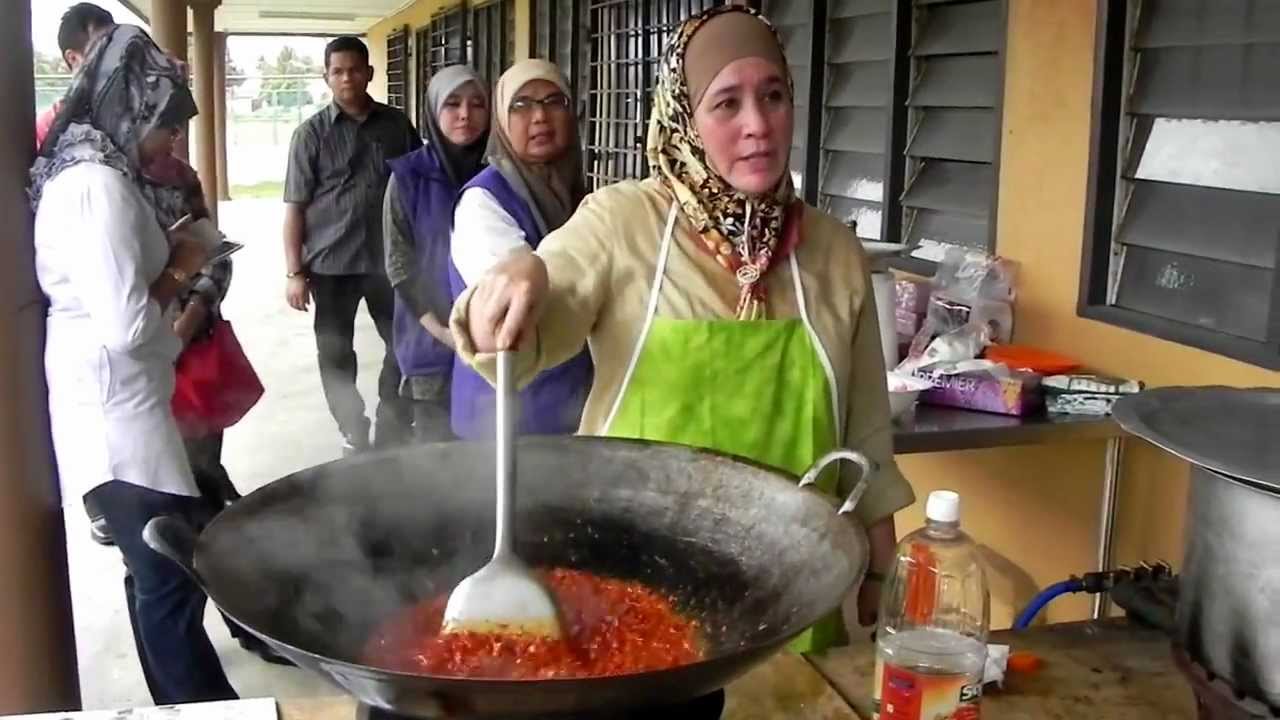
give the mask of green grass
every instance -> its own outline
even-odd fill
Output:
[[[230,194],[233,199],[281,199],[283,195],[283,181],[267,181],[250,185],[234,185],[230,187]]]

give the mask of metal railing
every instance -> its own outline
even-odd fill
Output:
[[[288,148],[293,132],[299,124],[329,103],[332,97],[320,73],[287,75],[236,75],[227,77],[227,136],[229,181],[233,185],[250,185],[283,181],[287,165]],[[69,74],[40,74],[34,76],[36,111],[40,112],[65,95],[73,76]]]

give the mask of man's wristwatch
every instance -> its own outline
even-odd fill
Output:
[[[299,270],[297,271],[289,272],[286,274],[286,278],[292,280],[290,279],[301,278],[306,279],[307,275],[307,270]]]
[[[180,286],[186,288],[191,283],[191,275],[179,268],[173,267],[166,267],[164,272]]]

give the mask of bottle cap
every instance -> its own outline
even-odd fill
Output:
[[[926,519],[936,522],[953,523],[959,522],[960,512],[960,498],[957,492],[947,490],[931,491],[926,503]]]

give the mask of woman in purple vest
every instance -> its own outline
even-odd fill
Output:
[[[495,263],[513,252],[532,252],[546,235],[567,222],[586,192],[572,99],[564,76],[554,64],[543,60],[521,60],[500,77],[495,92],[496,121],[487,149],[489,166],[464,186],[454,216],[451,283],[455,298],[482,277]],[[568,434],[577,430],[594,371],[586,349],[575,357],[538,375],[520,394],[521,415],[517,429],[523,434]],[[492,437],[494,394],[489,384],[466,364],[455,360],[453,371],[452,428],[464,440]]]
[[[401,394],[411,399],[414,410],[413,426],[416,439],[423,442],[451,439],[449,416],[453,342],[446,325],[453,297],[450,282],[449,246],[453,209],[461,188],[482,169],[490,122],[489,99],[479,75],[470,67],[455,64],[436,73],[427,87],[428,114],[425,119],[426,143],[421,149],[389,163],[392,170],[384,201],[384,228],[387,275],[396,292],[394,320],[394,350],[402,372]]]

